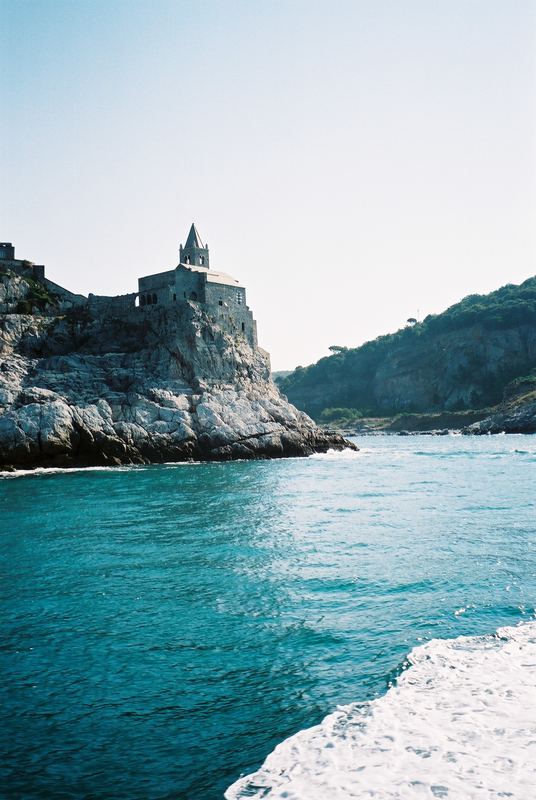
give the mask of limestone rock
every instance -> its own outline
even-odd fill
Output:
[[[301,456],[334,448],[355,447],[338,435],[320,430],[308,416],[291,406],[270,380],[268,357],[262,350],[252,348],[243,336],[228,334],[204,313],[200,304],[184,303],[179,308],[153,306],[100,316],[80,307],[55,315],[50,310],[45,314],[0,313],[0,466],[9,467],[96,465],[174,461]],[[24,295],[24,280],[2,275],[0,301],[12,312]]]

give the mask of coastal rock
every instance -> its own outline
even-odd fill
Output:
[[[244,337],[223,331],[196,303],[185,303],[175,309],[155,306],[98,316],[81,307],[59,315],[53,309],[41,314],[16,314],[12,305],[24,297],[23,278],[2,275],[3,296],[11,312],[0,314],[0,465],[22,467],[90,465],[301,456],[333,448],[356,447],[337,434],[323,431],[306,415],[290,405],[271,381],[267,353],[250,345]]]
[[[469,435],[475,435],[505,433],[514,433],[525,434],[536,433],[536,397],[531,400],[524,403],[520,403],[515,406],[507,406],[503,407],[493,414],[483,420],[465,428],[462,432]]]
[[[505,386],[502,404],[482,420],[464,428],[462,433],[476,435],[502,433],[518,433],[523,434],[536,433],[536,371],[531,374],[518,378]]]

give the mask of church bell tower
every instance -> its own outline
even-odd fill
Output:
[[[180,264],[200,266],[209,268],[209,250],[207,245],[203,244],[195,225],[192,223],[186,242],[184,246],[180,245],[180,256],[179,260]]]

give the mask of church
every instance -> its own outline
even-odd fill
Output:
[[[101,316],[129,313],[149,313],[163,306],[170,310],[192,303],[200,306],[212,321],[230,335],[242,335],[252,347],[257,348],[257,336],[256,323],[246,301],[246,289],[238,281],[226,273],[209,269],[209,246],[202,241],[196,226],[192,223],[185,245],[179,246],[179,263],[175,268],[141,277],[138,281],[138,292],[115,296],[103,296],[90,293],[87,298],[73,293],[45,277],[45,267],[26,261],[15,259],[15,248],[8,242],[0,243],[0,268],[9,269],[25,277],[30,277],[42,283],[58,300],[60,309],[65,310],[74,307],[86,307],[90,313]]]
[[[187,302],[199,303],[213,320],[230,333],[243,333],[253,347],[257,346],[256,324],[251,312],[246,303],[246,290],[238,281],[226,273],[210,269],[209,246],[202,241],[196,226],[192,223],[185,245],[179,246],[179,265],[174,269],[138,278],[138,304],[141,309],[154,305],[170,305]]]

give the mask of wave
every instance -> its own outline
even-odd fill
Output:
[[[78,472],[103,471],[124,471],[134,469],[143,469],[143,466],[125,465],[120,466],[96,466],[74,467],[40,467],[25,469],[18,469],[6,471],[0,471],[0,479],[9,479],[50,475],[59,474],[66,474]]]
[[[451,800],[510,797],[520,800],[533,800],[536,783],[536,621],[499,629],[495,635],[430,641],[412,650],[396,683],[381,699],[339,707],[318,726],[297,733],[277,746],[257,772],[238,779],[225,793],[226,800],[258,800],[262,798],[296,800],[346,800],[357,798],[376,798],[380,800],[410,800],[414,798],[447,798]]]
[[[374,452],[371,448],[361,448],[356,451],[349,448],[346,448],[342,450],[338,450],[330,449],[323,453],[314,453],[307,458],[314,460],[328,460],[332,461],[337,460],[351,460],[362,457],[364,455]]]
[[[204,462],[196,461],[182,461],[178,462],[166,462],[150,464],[126,464],[110,466],[90,466],[56,467],[39,467],[26,469],[0,470],[0,479],[10,479],[26,477],[45,476],[59,474],[67,474],[81,472],[118,472],[141,471],[159,468],[172,468],[186,466],[195,466],[200,465]]]

